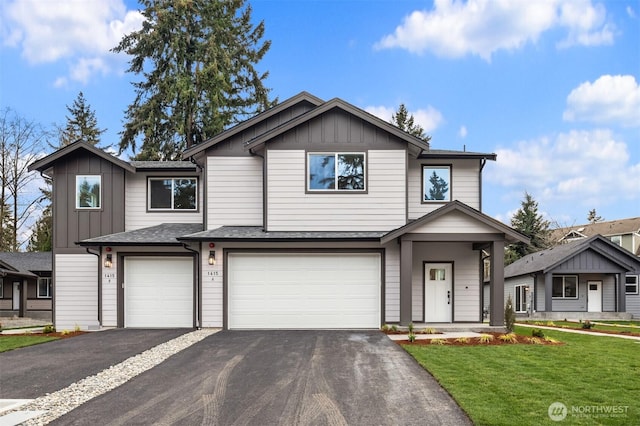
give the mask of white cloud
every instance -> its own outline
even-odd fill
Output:
[[[409,111],[409,115],[413,115],[415,124],[418,124],[423,127],[424,131],[428,134],[436,129],[444,120],[442,114],[436,109],[430,105],[425,109],[418,109],[413,111]],[[396,113],[396,108],[381,106],[370,106],[365,108],[366,111],[388,122],[392,119],[392,115]]]
[[[466,138],[466,137],[468,133],[466,126],[462,125],[464,126],[461,126],[458,132],[459,137],[464,138],[462,139]]]
[[[626,11],[629,17],[633,19],[637,18],[636,17],[636,14],[634,10],[631,6],[627,6]]]
[[[631,164],[627,143],[617,140],[610,130],[593,130],[591,131],[574,131],[559,134],[551,139],[545,137],[533,140],[519,142],[514,148],[496,149],[498,160],[485,174],[487,181],[521,194],[526,190],[542,205],[550,205],[556,203],[571,204],[588,208],[603,206],[622,200],[640,202],[640,164]]]
[[[569,121],[587,121],[597,123],[612,123],[630,127],[640,126],[640,88],[633,75],[603,75],[594,82],[584,82],[570,92],[567,98],[567,107],[563,114],[563,119]]]
[[[607,22],[606,9],[600,4],[593,5],[590,0],[558,0],[536,1],[486,0],[469,0],[465,2],[458,0],[435,0],[433,10],[413,11],[393,33],[385,36],[373,47],[377,49],[392,48],[402,48],[419,55],[428,50],[438,56],[456,58],[471,54],[490,61],[492,54],[499,50],[512,50],[520,48],[527,43],[536,43],[539,37],[546,31],[561,28],[567,31],[567,38],[558,43],[558,47],[566,47],[574,45],[587,45],[612,44],[614,27]]]
[[[136,11],[127,11],[122,0],[75,1],[16,0],[2,4],[3,19],[2,30],[3,43],[7,46],[21,49],[22,57],[31,64],[51,63],[64,59],[71,63],[69,79],[85,82],[96,72],[108,72],[116,62],[115,55],[108,51],[118,44],[123,35],[140,28],[143,20],[142,15]],[[60,85],[66,77],[60,77],[55,85]]]

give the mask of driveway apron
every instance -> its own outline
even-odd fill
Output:
[[[136,424],[269,425],[459,425],[470,424],[469,419],[435,380],[398,346],[380,332],[342,331],[223,331],[206,338],[117,388],[82,405],[52,423],[63,425],[75,424],[128,425]]]

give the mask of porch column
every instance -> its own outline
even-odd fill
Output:
[[[626,275],[620,273],[615,275],[615,279],[617,287],[616,291],[617,297],[617,305],[616,303],[617,312],[626,312]]]
[[[545,288],[545,307],[544,312],[553,312],[552,306],[553,282],[552,278],[552,274],[553,273],[549,272],[544,274],[545,285],[544,290]]]
[[[500,326],[504,325],[504,240],[498,240],[491,243],[490,264],[490,323],[491,326]]]
[[[407,325],[412,322],[412,269],[413,257],[412,253],[413,245],[413,241],[402,239],[400,245],[400,325]]]

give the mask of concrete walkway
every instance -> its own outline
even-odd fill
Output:
[[[516,325],[531,328],[535,328],[549,330],[564,332],[579,334],[583,334],[602,337],[610,337],[621,338],[631,340],[635,340],[640,342],[640,336],[634,336],[619,334],[614,334],[602,333],[591,331],[585,330],[564,328],[543,326],[539,325],[535,325],[519,323],[516,323]]]

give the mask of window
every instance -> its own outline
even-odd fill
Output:
[[[197,210],[197,178],[150,178],[148,181],[148,202],[149,210]]]
[[[307,184],[310,191],[365,191],[365,153],[310,153],[308,156],[308,175]]]
[[[85,175],[81,176],[76,176],[76,208],[81,209],[97,209],[101,208],[101,176],[97,175]]]
[[[52,298],[52,284],[51,277],[39,277],[38,280],[38,285],[37,298]]]
[[[554,276],[552,280],[552,298],[569,298],[576,299],[578,294],[577,290],[578,286],[578,281],[577,276]]]
[[[611,242],[619,246],[622,246],[622,236],[618,235],[616,235],[610,237]]]
[[[438,269],[429,269],[429,279],[432,281],[442,281],[446,280],[445,269],[436,268]]]
[[[4,278],[0,277],[0,299],[4,298],[4,284],[3,279]]]
[[[639,294],[639,289],[638,276],[636,275],[627,275],[625,279],[626,287],[625,293],[628,294]]]
[[[527,312],[527,306],[529,286],[523,285],[515,285],[514,309],[516,313],[521,313]]]
[[[451,166],[440,166],[424,165],[422,169],[423,186],[422,187],[422,202],[432,202],[451,201]]]

